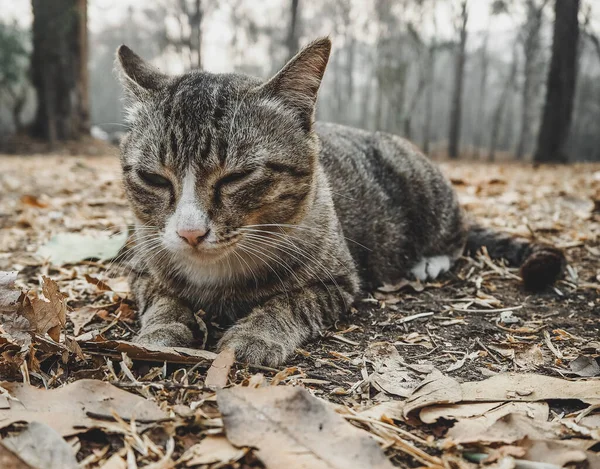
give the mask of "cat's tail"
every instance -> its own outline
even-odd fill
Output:
[[[511,265],[520,267],[520,273],[526,290],[539,291],[553,284],[562,274],[566,266],[566,259],[563,251],[558,248],[545,244],[532,241],[482,227],[476,224],[472,224],[469,229],[465,251],[467,255],[473,256],[484,246],[492,259],[504,258]]]

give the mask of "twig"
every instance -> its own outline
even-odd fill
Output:
[[[399,319],[398,322],[399,324],[406,323],[419,318],[432,316],[435,312],[428,312],[424,313],[420,313],[405,317]]]
[[[202,385],[193,385],[170,382],[144,382],[140,381],[136,382],[111,381],[110,384],[114,385],[120,388],[127,389],[131,388],[133,389],[147,387],[159,390],[167,389],[168,390],[182,390],[180,389],[189,390],[201,391],[214,393],[214,390]]]
[[[565,357],[563,355],[558,348],[553,345],[551,341],[550,335],[547,330],[544,330],[544,339],[545,343],[552,353],[560,360],[561,360]]]
[[[400,434],[416,442],[425,446],[430,446],[430,443],[423,439],[407,431],[384,422],[367,417],[363,417],[358,415],[352,415],[342,414],[342,416],[348,420],[352,420],[365,423],[371,424],[375,424]]]
[[[492,354],[490,350],[483,344],[479,338],[477,338],[476,341],[476,343],[486,351],[497,364],[501,364],[501,362],[496,358],[494,354]]]
[[[456,308],[452,308],[453,311],[463,312],[476,313],[493,314],[502,312],[518,310],[523,308],[523,305],[518,305],[518,306],[502,308],[492,309],[468,309]]]

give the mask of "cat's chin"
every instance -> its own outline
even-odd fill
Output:
[[[192,263],[196,264],[209,265],[218,264],[224,261],[232,254],[235,249],[235,243],[223,243],[223,245],[218,245],[208,248],[203,248],[187,249],[181,250],[177,253],[181,260],[194,262]]]

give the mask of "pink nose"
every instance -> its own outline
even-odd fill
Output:
[[[201,230],[178,230],[177,232],[180,237],[188,244],[195,247],[205,239],[209,233],[210,229],[209,228]]]

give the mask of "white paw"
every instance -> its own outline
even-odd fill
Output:
[[[431,256],[433,257],[423,258],[411,269],[412,274],[418,279],[422,281],[429,280],[433,280],[450,269],[451,265],[450,256]]]

